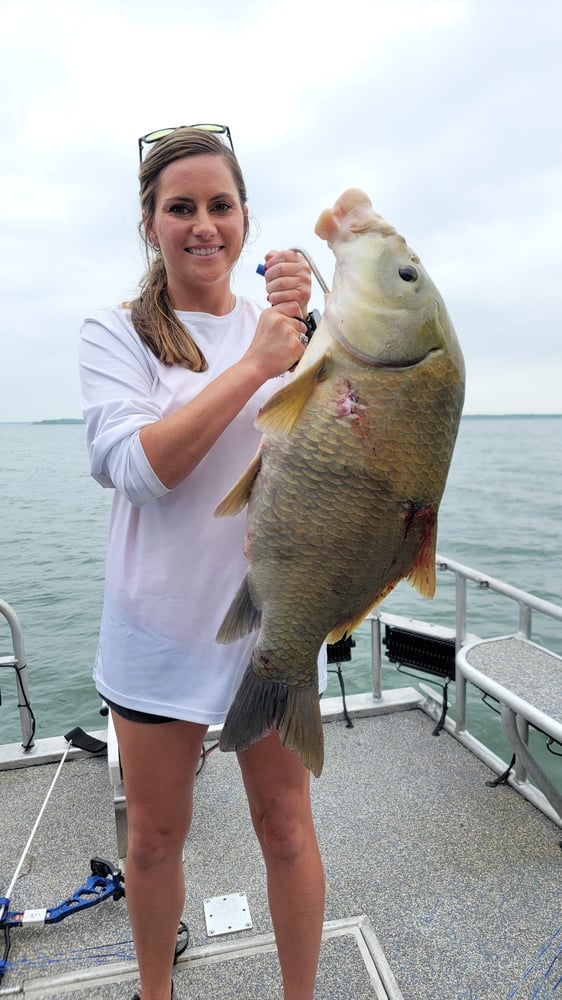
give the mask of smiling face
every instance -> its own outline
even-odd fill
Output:
[[[158,181],[152,219],[143,218],[147,235],[152,244],[160,248],[166,268],[169,298],[174,309],[228,312],[232,307],[230,275],[243,247],[247,228],[246,210],[242,205],[236,183],[229,166],[223,157],[214,155],[193,155],[174,160],[161,171]]]

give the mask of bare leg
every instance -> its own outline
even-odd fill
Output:
[[[325,879],[313,822],[310,800],[310,774],[294,753],[282,746],[275,730],[267,737],[238,755],[253,822],[266,863],[269,902],[283,979],[285,1000],[312,1000],[320,947],[324,911]]]
[[[192,814],[193,786],[206,726],[183,722],[148,724],[127,721],[113,712],[122,765],[127,802],[128,842],[126,865],[126,899],[140,971],[142,1000],[170,1000],[170,980],[178,929],[185,898],[182,858],[183,846],[190,826]]]

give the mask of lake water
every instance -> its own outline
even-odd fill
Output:
[[[89,476],[83,425],[0,424],[0,597],[13,606],[22,624],[29,667],[30,696],[37,720],[38,738],[65,732],[77,725],[87,729],[101,728],[100,703],[90,678],[102,601],[106,535],[112,494],[98,486]],[[553,602],[562,604],[562,417],[464,418],[462,422],[440,515],[438,549],[439,553]],[[438,574],[438,592],[433,602],[425,602],[403,581],[384,603],[384,610],[454,626],[454,583],[452,574]],[[469,593],[469,630],[485,636],[516,630],[517,607],[475,587]],[[370,689],[370,632],[366,623],[356,633],[352,662],[345,665],[346,690],[352,692]],[[17,742],[20,734],[12,671],[0,670],[0,742]],[[562,626],[535,615],[532,637],[562,653]],[[385,687],[412,683],[390,665],[385,668]],[[0,615],[0,656],[10,653],[9,631]],[[475,706],[482,727],[498,727],[488,708]],[[331,676],[329,694],[338,692],[337,679]]]

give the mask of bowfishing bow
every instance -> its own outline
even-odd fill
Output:
[[[59,904],[50,908],[27,909],[22,911],[6,911],[0,918],[0,930],[3,934],[4,944],[3,952],[0,958],[0,985],[6,972],[11,945],[10,930],[19,927],[42,926],[57,923],[72,915],[92,907],[110,898],[117,901],[125,896],[124,876],[121,870],[104,858],[95,857],[90,860],[91,873],[77,890]],[[183,921],[179,922],[174,958],[174,966],[189,944],[189,926]],[[0,904],[5,904],[5,898],[0,898]]]
[[[96,739],[77,727],[64,736],[68,743],[34,824],[5,896],[0,896],[0,930],[3,935],[4,945],[0,963],[0,985],[6,973],[11,945],[10,933],[12,929],[19,927],[43,926],[57,923],[72,915],[92,907],[110,898],[117,901],[125,896],[124,876],[121,870],[106,859],[95,857],[90,861],[90,872],[83,885],[59,904],[49,908],[33,908],[22,910],[10,910],[10,897],[44,812],[67,756],[72,746],[96,754],[106,749],[106,743]],[[174,964],[189,944],[189,931],[186,923],[180,921],[174,959]]]
[[[4,912],[0,919],[0,929],[3,933],[4,939],[3,955],[0,959],[0,984],[6,972],[11,944],[10,931],[16,927],[42,926],[57,923],[69,916],[91,907],[111,897],[116,901],[125,896],[124,879],[121,871],[105,859],[95,857],[90,861],[91,873],[77,890],[59,904],[50,908],[26,909],[22,911],[8,911],[6,905],[8,901],[7,897],[0,898],[0,905],[4,905]]]
[[[16,883],[38,827],[68,754],[72,746],[95,754],[105,749],[106,744],[102,741],[95,739],[78,727],[65,735],[67,746],[62,756],[55,774],[5,895],[0,897],[0,926],[4,939],[4,947],[0,963],[0,984],[5,974],[11,945],[10,932],[14,927],[44,925],[59,922],[68,916],[97,904],[110,896],[116,900],[125,895],[122,872],[109,862],[101,858],[91,859],[91,873],[82,886],[58,905],[50,908],[40,908],[17,911],[9,909],[11,893]]]

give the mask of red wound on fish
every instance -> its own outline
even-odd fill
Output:
[[[338,385],[338,393],[334,399],[332,404],[336,419],[348,422],[356,421],[360,418],[361,412],[367,408],[358,402],[357,394],[350,382],[346,380],[345,385]]]
[[[436,517],[436,513],[430,504],[418,504],[414,501],[406,501],[402,515],[405,525],[405,538],[407,538],[415,526],[424,521],[424,536],[429,532],[433,533],[435,527]]]

